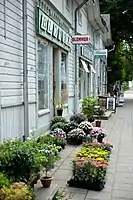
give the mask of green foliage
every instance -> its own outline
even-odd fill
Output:
[[[84,114],[80,113],[77,113],[73,115],[70,117],[70,122],[77,124],[81,124],[80,123],[87,120],[86,116]]]
[[[66,123],[62,122],[58,122],[52,125],[54,126],[51,126],[51,131],[55,131],[53,130],[59,128],[63,130],[64,130],[64,129],[66,125]]]
[[[82,111],[87,117],[89,119],[93,118],[94,113],[95,109],[95,107],[98,103],[98,102],[97,98],[91,97],[87,96],[89,97],[85,97],[83,100],[82,105]]]
[[[41,139],[38,143],[37,141],[33,139],[29,141],[23,142],[17,139],[13,141],[7,141],[0,145],[0,158],[1,168],[1,172],[5,173],[8,177],[8,178],[14,182],[19,181],[24,181],[22,182],[28,183],[31,178],[33,174],[36,174],[46,167],[48,162],[48,156],[47,152],[51,150],[53,157],[54,155],[54,160],[56,160],[56,156],[58,156],[58,147],[55,146],[57,145],[51,145],[44,143]]]
[[[101,13],[105,13],[108,14],[108,12],[111,16],[111,25],[113,41],[116,43],[120,41],[126,40],[129,44],[132,44],[133,40],[133,25],[132,21],[133,17],[133,1],[131,0],[117,0],[113,1],[109,0],[101,0],[100,3],[100,5]]]
[[[5,187],[1,189],[0,190],[0,200],[32,200],[36,199],[34,197],[33,191],[25,184],[21,182],[17,183],[15,183],[9,187],[10,188]]]
[[[112,71],[108,72],[108,82],[109,84],[113,84],[118,80],[122,81],[120,82],[127,81],[128,81],[132,79],[133,77],[133,49],[128,46],[125,42],[121,42],[117,44],[115,51],[109,54],[108,61],[108,67],[112,69],[110,70]]]
[[[55,124],[59,122],[66,123],[67,123],[66,119],[63,117],[59,116],[55,116],[51,121],[50,128]]]
[[[101,0],[100,3],[100,7],[101,13],[106,14],[110,13],[111,21],[111,27],[112,39],[115,44],[116,48],[116,50],[110,53],[109,52],[108,62],[108,66],[113,70],[108,73],[108,83],[110,84],[114,84],[116,80],[124,81],[128,81],[133,78],[133,44],[133,15],[133,1],[131,0],[111,0]],[[123,49],[123,44],[124,46],[126,43],[126,45]]]
[[[0,188],[4,187],[8,187],[10,185],[10,181],[8,179],[4,174],[0,172]]]

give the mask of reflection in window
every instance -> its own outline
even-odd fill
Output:
[[[38,109],[40,110],[45,109],[49,107],[49,73],[48,56],[48,45],[38,42]]]
[[[61,92],[62,100],[65,102],[67,102],[68,98],[67,89],[67,69],[66,58],[66,54],[65,53],[61,53]]]

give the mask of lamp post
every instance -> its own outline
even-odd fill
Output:
[[[77,110],[77,100],[78,102],[77,93],[77,86],[78,82],[77,73],[78,72],[77,69],[77,62],[78,64],[77,59],[78,50],[78,46],[79,45],[75,44],[75,93],[74,97],[75,95],[74,102],[75,100],[74,105],[74,111],[76,114]],[[74,32],[76,36],[77,34],[77,12],[90,0],[84,0],[81,4],[77,6],[74,12]],[[94,4],[95,2],[95,0],[91,0],[93,1]]]

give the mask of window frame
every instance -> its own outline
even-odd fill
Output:
[[[62,54],[65,54],[65,57],[66,57],[66,92],[68,96],[70,96],[68,95],[68,55],[66,51],[61,50],[61,59],[62,59]],[[61,87],[62,83],[61,83],[61,66],[60,66],[60,95],[62,90]],[[68,98],[67,101],[65,103],[66,106],[68,104]],[[61,61],[62,62],[62,60]],[[69,97],[68,97],[69,98]]]
[[[82,16],[83,18],[82,12],[80,9],[78,12],[78,23],[81,27],[82,25],[82,19],[83,21]]]
[[[41,109],[40,107],[39,109],[39,79],[40,81],[39,76],[39,53],[38,55],[39,47],[39,43],[43,45],[46,45],[48,49],[47,48],[47,53],[45,54],[48,54],[49,50],[49,43],[45,40],[43,40],[39,38],[37,38],[37,52],[36,50],[37,54],[37,97],[38,111],[38,115],[40,116],[46,114],[50,112],[50,69],[49,67],[50,63],[46,61],[48,66],[47,71],[48,69],[47,73],[48,71],[48,79],[47,83],[48,81],[48,86],[47,91],[48,91],[47,96],[48,100],[47,98],[48,103],[47,101],[47,105],[46,109],[45,107]],[[44,75],[45,77],[45,74]]]
[[[71,7],[71,1],[70,0],[66,0],[65,2],[65,6],[68,11],[70,11]]]

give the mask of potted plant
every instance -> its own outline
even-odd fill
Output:
[[[62,116],[63,112],[63,106],[62,102],[58,102],[58,104],[56,104],[57,117],[58,116]]]
[[[87,120],[86,116],[84,114],[80,113],[75,113],[77,114],[73,114],[70,118],[70,122],[73,123],[80,124],[82,122]]]
[[[104,116],[105,112],[105,109],[99,106],[95,106],[95,114],[98,118],[96,121],[96,127],[101,127],[101,117]]]
[[[106,132],[103,128],[99,127],[93,127],[92,131],[91,132],[92,137],[97,139],[97,142],[102,143],[105,136],[106,136]]]
[[[91,97],[87,96],[89,97],[85,97],[83,100],[82,105],[82,112],[85,113],[83,114],[87,116],[89,122],[93,122],[94,120],[95,107],[98,103],[97,98]]]
[[[50,128],[55,124],[59,122],[66,123],[67,123],[67,121],[64,117],[60,116],[56,116],[54,117],[53,117],[50,124]]]
[[[66,134],[62,129],[58,128],[55,128],[57,129],[53,129],[55,130],[51,132],[50,135],[54,136],[54,141],[56,145],[57,143],[57,146],[61,146],[62,149],[64,149],[66,145]]]
[[[67,135],[67,142],[70,144],[74,145],[78,145],[82,144],[83,141],[86,135],[84,131],[82,129],[78,128],[71,130]]]
[[[60,158],[59,155],[58,148],[57,150],[56,146],[54,147],[53,145],[52,149],[50,144],[49,146],[45,151],[44,149],[44,153],[47,159],[46,160],[44,167],[45,174],[42,175],[40,179],[42,184],[44,188],[46,188],[50,187],[51,183],[53,179],[53,177],[49,175],[48,174],[49,171],[53,168],[56,161]]]

